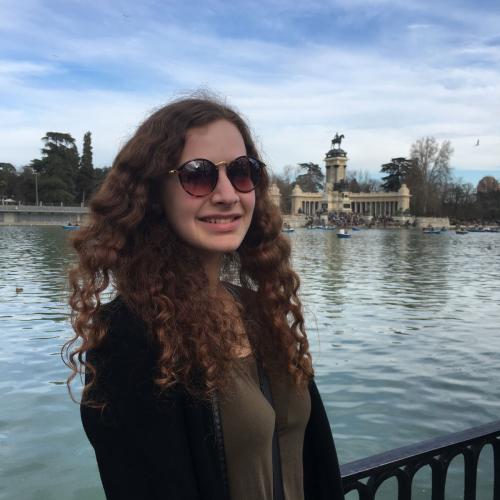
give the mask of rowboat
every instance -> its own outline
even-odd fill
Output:
[[[337,237],[340,238],[350,238],[351,236],[350,232],[349,234],[345,229],[339,229],[339,231],[337,233]]]

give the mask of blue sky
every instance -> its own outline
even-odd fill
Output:
[[[484,175],[500,176],[500,1],[395,0],[231,1],[180,2],[166,1],[0,0],[0,160],[21,167],[40,155],[41,137],[48,131],[70,132],[80,144],[87,129],[93,133],[94,166],[110,165],[119,148],[149,112],[172,98],[200,89],[209,89],[224,97],[248,118],[267,162],[274,171],[281,172],[284,166],[310,161],[322,164],[335,131],[346,135],[342,146],[348,153],[350,169],[370,171],[374,176],[391,157],[407,156],[412,142],[429,134],[440,140],[450,140],[454,149],[452,164],[456,176],[475,183]]]

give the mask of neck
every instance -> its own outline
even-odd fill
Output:
[[[222,265],[223,256],[220,254],[211,255],[207,256],[203,259],[203,264],[205,272],[208,278],[209,285],[209,289],[210,293],[216,294],[220,284],[220,272]]]

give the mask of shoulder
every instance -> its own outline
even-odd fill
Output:
[[[129,342],[137,347],[141,343],[145,348],[149,343],[149,337],[147,325],[126,303],[122,297],[119,295],[111,301],[101,306],[97,313],[97,319],[105,331],[103,342],[104,345],[111,344],[116,348],[118,344],[124,348]]]
[[[123,401],[139,395],[143,392],[151,392],[153,387],[154,372],[156,364],[156,352],[152,345],[146,325],[125,303],[120,296],[110,302],[101,306],[97,314],[99,325],[103,330],[98,344],[86,352],[86,360],[92,366],[94,376],[87,368],[86,383],[94,382],[92,393],[87,394],[88,398],[100,401]]]
[[[100,321],[107,323],[116,322],[121,322],[128,323],[131,321],[136,322],[140,322],[139,318],[125,302],[121,295],[117,295],[114,299],[107,303],[101,305],[98,310],[97,315]]]
[[[110,302],[101,306],[97,314],[98,326],[103,329],[101,339],[96,347],[87,351],[87,358],[103,376],[112,373],[121,373],[128,376],[138,375],[138,372],[150,371],[151,367],[155,362],[155,352],[149,331],[144,321],[136,315],[119,295]]]

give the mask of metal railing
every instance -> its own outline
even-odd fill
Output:
[[[396,478],[397,484],[398,500],[411,500],[413,479],[415,475],[422,467],[429,466],[432,474],[432,500],[444,500],[447,473],[450,462],[459,455],[463,455],[464,463],[464,500],[476,500],[477,467],[479,456],[483,447],[489,444],[493,447],[493,500],[500,500],[500,420],[494,422],[396,449],[346,464],[341,467],[341,472],[345,495],[351,491],[358,491],[359,500],[374,500],[380,485],[389,478]]]

